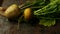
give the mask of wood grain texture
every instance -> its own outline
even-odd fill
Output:
[[[11,4],[15,4],[20,5],[20,0],[4,0],[2,5],[3,7],[7,7],[11,5]]]

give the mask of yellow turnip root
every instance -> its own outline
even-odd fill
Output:
[[[10,6],[9,6],[4,13],[4,17],[5,16],[8,18],[10,18],[18,16],[20,13],[19,7],[15,4],[14,4]]]
[[[24,16],[25,20],[29,20],[30,19],[32,14],[31,13],[31,8],[26,8],[24,12]]]

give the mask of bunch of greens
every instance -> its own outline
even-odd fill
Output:
[[[48,26],[55,25],[56,21],[56,19],[59,19],[60,17],[59,15],[60,11],[58,7],[59,7],[58,2],[60,0],[50,0],[50,3],[45,6],[42,8],[35,11],[34,10],[34,15],[40,19],[40,23],[39,24],[46,26]]]
[[[60,19],[60,15],[59,17],[60,13],[60,7],[59,3],[60,5],[60,0],[34,0],[33,2],[29,2],[29,0],[26,4],[25,2],[25,7],[22,7],[22,9],[29,7],[30,7],[34,10],[33,11],[34,16],[38,18],[40,22],[38,23],[45,26],[50,26],[55,25],[56,21],[56,19]]]

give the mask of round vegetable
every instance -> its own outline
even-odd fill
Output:
[[[31,8],[26,8],[24,12],[24,16],[25,20],[29,20],[31,17]]]
[[[15,17],[19,15],[20,14],[19,9],[19,8],[16,4],[12,4],[14,5],[9,6],[4,13],[5,16],[9,18]]]

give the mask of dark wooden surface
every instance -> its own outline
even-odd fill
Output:
[[[2,5],[3,1],[4,0],[0,0],[0,7]]]
[[[1,29],[0,32],[0,34],[60,34],[60,20],[57,20],[57,22],[54,26],[48,27],[46,27],[39,25],[32,26],[32,25],[28,23],[29,24],[25,23],[20,24],[19,29],[17,28],[18,26],[18,24],[11,24],[14,22],[9,22],[7,21],[6,23],[7,18],[5,19],[1,17],[0,18],[2,18],[0,21],[0,22],[3,21],[3,23],[0,23],[1,24],[3,25],[1,25],[0,24],[0,29]],[[4,0],[4,1],[2,5],[3,7],[7,7],[12,4],[15,3],[19,5],[19,3],[17,3],[21,0],[16,1],[18,0]],[[4,27],[3,29],[1,26],[2,26]]]

